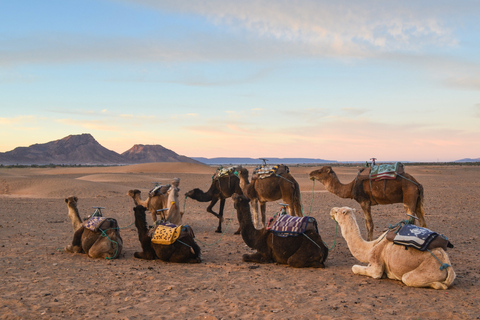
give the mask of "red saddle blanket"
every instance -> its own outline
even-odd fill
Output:
[[[308,230],[315,230],[318,234],[318,230],[317,223],[315,218],[306,216],[304,217],[291,216],[287,214],[277,216],[276,220],[275,217],[270,220],[267,226],[267,230],[269,230],[279,236],[285,237],[290,236],[297,236],[304,233]]]

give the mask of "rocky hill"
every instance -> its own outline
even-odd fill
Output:
[[[70,135],[62,139],[42,144],[35,144],[28,147],[18,147],[11,151],[0,153],[0,164],[5,165],[40,165],[53,164],[76,165],[113,165],[132,164],[154,162],[184,162],[199,163],[198,161],[179,155],[174,152],[159,145],[136,145],[121,155],[100,145],[90,134],[81,134],[79,135]]]

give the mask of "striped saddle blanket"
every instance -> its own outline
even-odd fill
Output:
[[[88,229],[92,231],[97,231],[100,226],[107,218],[98,216],[94,216],[83,222],[83,226]]]
[[[387,164],[373,165],[370,172],[369,177],[372,180],[395,179],[398,173],[399,174],[403,174],[404,172],[404,168],[402,163],[398,162],[397,162],[393,164]]]
[[[288,166],[282,164],[280,165],[271,165],[273,166],[268,165],[264,165],[260,167],[255,168],[252,175],[252,179],[260,178],[261,179],[269,177],[275,174],[276,174],[280,175],[285,173],[289,173],[289,169]]]
[[[170,245],[174,243],[178,239],[188,235],[195,237],[193,231],[191,227],[187,225],[177,225],[167,222],[162,221],[156,226],[152,232],[151,242],[155,244]]]
[[[318,233],[318,227],[315,218],[306,216],[307,217],[301,217],[291,216],[287,214],[278,216],[276,220],[271,219],[266,229],[269,230],[278,236],[284,237],[293,236],[297,236],[304,233],[308,230],[313,230]]]
[[[446,237],[428,229],[411,224],[406,224],[400,228],[397,233],[387,233],[387,239],[398,245],[402,245],[406,247],[412,247],[421,251],[424,251],[428,249],[432,249],[438,247],[442,247],[445,251],[448,247],[453,248],[453,246]]]

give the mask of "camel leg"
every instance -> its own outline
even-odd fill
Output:
[[[410,205],[404,203],[403,205],[406,212],[410,215],[415,216],[418,218],[420,226],[425,228],[427,227],[424,215],[423,207],[422,205],[418,203],[422,200],[418,199],[417,200],[415,206]]]
[[[360,204],[364,213],[365,219],[365,224],[367,231],[367,237],[368,241],[372,241],[373,239],[373,234],[374,226],[371,214],[371,207],[370,203],[366,202],[364,202]]]
[[[225,204],[224,199],[221,199],[220,206],[220,213],[222,214],[217,214],[217,213],[213,211],[213,208],[217,202],[218,202],[219,198],[213,198],[210,203],[206,210],[208,212],[212,214],[219,219],[219,225],[216,230],[215,232],[217,233],[221,233],[222,232],[221,228],[221,224],[223,221],[223,211],[222,202],[223,200],[223,205]]]
[[[157,214],[155,209],[152,209],[151,212],[153,222],[155,225],[155,223],[157,220]]]
[[[219,219],[219,224],[217,230],[214,232],[219,233],[223,232],[222,231],[222,222],[224,221],[223,217],[225,202],[226,202],[225,199],[221,199],[220,201],[218,217]]]
[[[254,199],[250,202],[252,203],[253,215],[253,223],[255,228],[258,228],[259,224],[259,210],[258,199]]]
[[[83,253],[83,249],[81,243],[81,239],[85,228],[83,225],[75,231],[73,239],[71,245],[66,246],[65,250],[68,252],[75,253]]]
[[[440,270],[440,265],[433,256],[423,261],[417,268],[407,273],[402,276],[402,282],[408,286],[417,287],[430,287],[435,289],[446,290],[453,281],[455,274],[451,266],[444,270]],[[450,261],[446,253],[442,250],[433,250],[436,257],[444,263],[450,264]]]
[[[244,254],[243,257],[243,261],[248,262],[267,263],[273,262],[273,260],[267,257],[261,253],[259,252],[257,252],[253,254]]]
[[[264,202],[260,205],[262,220],[262,226],[260,227],[264,227],[266,223],[266,203]]]

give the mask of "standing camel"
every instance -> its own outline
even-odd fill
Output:
[[[258,203],[260,203],[261,217],[263,225],[265,225],[266,219],[266,202],[274,201],[282,199],[288,206],[287,210],[289,215],[296,216],[303,216],[301,201],[300,190],[298,183],[288,171],[286,166],[280,165],[282,173],[278,173],[265,178],[252,178],[251,184],[248,179],[249,173],[246,168],[239,167],[239,173],[240,185],[244,193],[253,203],[254,218],[256,228],[260,225],[260,219],[258,211]]]
[[[184,195],[200,202],[210,202],[206,210],[219,219],[219,224],[215,232],[220,233],[222,232],[223,213],[226,199],[231,197],[234,193],[243,194],[242,190],[240,187],[240,181],[236,174],[236,168],[231,168],[226,170],[224,174],[219,174],[219,170],[213,175],[211,185],[208,191],[204,192],[198,188],[192,189]],[[220,199],[219,213],[214,212],[213,208]],[[240,234],[240,228],[234,233],[236,234]]]
[[[312,171],[309,175],[312,180],[319,180],[325,187],[330,192],[342,198],[346,198],[353,199],[359,203],[365,215],[365,223],[369,241],[373,240],[373,232],[374,226],[371,214],[371,206],[399,203],[403,203],[404,207],[408,214],[418,217],[421,226],[426,228],[426,224],[424,216],[423,203],[424,196],[423,191],[423,186],[415,180],[415,178],[408,174],[397,175],[395,179],[381,180],[371,180],[367,177],[357,178],[347,184],[342,184],[339,180],[336,174],[330,166],[325,166],[320,169]]]
[[[141,205],[151,212],[153,222],[157,221],[157,210],[164,209],[168,207],[168,197],[167,192],[171,185],[167,185],[159,189],[154,195],[150,196],[145,200],[141,200],[141,191],[137,189],[129,190],[127,195],[133,198],[135,205]]]

